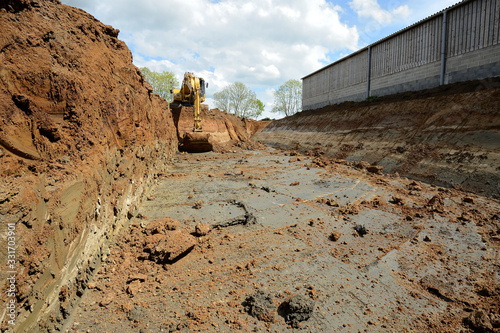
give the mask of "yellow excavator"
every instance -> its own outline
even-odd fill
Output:
[[[197,152],[212,151],[213,147],[210,141],[210,133],[203,133],[201,118],[201,111],[202,107],[201,103],[205,101],[205,90],[208,85],[203,78],[197,77],[192,73],[186,72],[180,89],[172,89],[173,99],[170,105],[175,124],[178,130],[179,146],[180,151]],[[193,124],[192,130],[187,125],[188,123]]]

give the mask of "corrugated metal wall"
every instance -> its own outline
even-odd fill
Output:
[[[381,40],[355,53],[303,78],[303,109],[309,109],[346,100],[359,100],[361,84],[366,84],[364,99],[370,95],[370,89],[380,94],[387,94],[410,89],[414,90],[430,88],[443,83],[482,78],[489,73],[493,76],[500,75],[500,47],[500,0],[464,0],[464,1]],[[442,58],[443,38],[443,27],[446,23],[446,54]],[[470,61],[472,63],[465,66],[459,62]],[[446,67],[447,59],[451,59],[450,68]],[[357,95],[349,87],[356,87]],[[483,55],[480,50],[489,49]]]
[[[375,78],[418,67],[431,62],[439,61],[441,56],[442,25],[442,15],[429,21],[419,25],[410,30],[405,31],[383,42],[372,47],[372,52],[371,77]]]
[[[360,53],[343,61],[336,66],[332,67],[330,71],[330,88],[335,89],[340,89],[360,83],[366,82],[367,78],[367,67],[368,63],[367,58],[367,54],[366,52]]]
[[[449,37],[448,41],[447,54],[449,57],[458,55],[495,45],[499,43],[500,27],[500,0],[482,0],[478,1],[473,1],[452,10],[448,14],[448,33]]]

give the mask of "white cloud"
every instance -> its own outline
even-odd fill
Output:
[[[125,41],[133,52],[135,64],[140,67],[146,66],[156,70],[169,70],[182,77],[185,70],[205,75],[205,79],[211,84],[207,93],[211,95],[228,84],[238,81],[242,82],[252,89],[264,89],[278,86],[290,79],[298,79],[324,66],[328,53],[347,49],[353,51],[358,48],[359,35],[356,27],[343,24],[340,17],[341,8],[323,0],[255,0],[251,1],[231,0],[212,1],[208,0],[145,0],[140,2],[129,0],[109,0],[105,2],[94,0],[61,0],[66,4],[82,8],[103,22],[121,30],[119,38]]]
[[[362,18],[368,18],[373,20],[379,24],[390,24],[394,21],[404,19],[409,16],[411,12],[408,5],[402,5],[395,8],[391,10],[386,10],[382,9],[377,0],[352,0],[349,4],[352,9]]]
[[[461,1],[462,0],[422,0],[420,1],[416,1],[409,3],[410,9],[412,12],[411,23],[414,23],[423,19],[440,11]]]

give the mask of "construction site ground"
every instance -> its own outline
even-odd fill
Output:
[[[347,162],[311,153],[305,155],[268,148],[241,150],[226,153],[178,154],[170,167],[149,191],[136,216],[104,253],[102,264],[64,329],[68,332],[263,332],[303,331],[308,332],[461,332],[498,330],[499,279],[498,246],[499,242],[500,206],[499,201],[458,190],[437,187],[390,174],[386,175],[362,163]],[[156,256],[159,244],[165,239],[170,240],[169,257]]]
[[[244,119],[218,109],[202,108],[202,127],[210,137],[211,153],[188,154],[184,134],[193,128],[192,108],[173,109],[159,96],[134,64],[132,52],[120,38],[119,31],[80,9],[64,5],[58,0],[0,0],[0,214],[0,332],[234,332],[490,332],[500,332],[500,267],[498,261],[500,238],[500,77],[452,84],[425,91],[404,93],[308,110],[269,123]]]

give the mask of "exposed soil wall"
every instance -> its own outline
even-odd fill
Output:
[[[0,311],[0,329],[18,332],[51,332],[62,327],[72,314],[100,262],[109,253],[108,245],[137,213],[137,209],[153,182],[167,170],[173,154],[178,151],[177,124],[166,101],[154,94],[137,67],[133,66],[131,52],[118,37],[119,31],[98,21],[82,10],[63,5],[57,0],[0,0],[0,178],[0,240],[1,266],[0,287],[4,290],[14,287],[12,294],[2,293],[1,300],[7,304],[13,303],[13,310]],[[207,125],[221,141],[218,150],[230,149],[235,145],[252,147],[250,136],[266,124],[238,119],[215,109],[205,115]],[[15,272],[13,279],[7,280],[8,271]]]
[[[217,109],[208,109],[208,105],[204,105],[201,109],[201,124],[203,131],[198,133],[206,135],[208,139],[207,142],[211,148],[210,150],[221,151],[227,150],[236,145],[242,147],[252,147],[253,145],[251,138],[254,134],[266,127],[270,122],[239,118],[233,114]],[[193,107],[183,106],[171,108],[171,110],[180,143],[180,149],[183,150],[183,145],[188,145],[188,142],[183,142],[184,136],[188,133],[192,133],[194,125],[194,112]]]
[[[102,256],[106,253],[106,244],[136,212],[135,207],[156,177],[166,168],[173,152],[177,151],[176,131],[166,101],[152,94],[152,89],[132,63],[131,51],[117,38],[119,31],[101,23],[81,10],[63,5],[56,1],[1,1],[0,5],[0,178],[0,217],[1,289],[6,291],[7,271],[15,271],[15,297],[2,292],[1,303],[15,301],[15,326],[8,325],[10,312],[0,311],[3,329],[15,327],[15,332],[51,331],[68,317]],[[15,240],[14,267],[7,267],[8,241]],[[16,232],[13,239],[7,238],[8,225]]]
[[[384,167],[384,172],[394,173],[444,186],[458,186],[487,196],[500,198],[500,153],[499,149],[500,135],[500,78],[486,80],[461,83],[420,92],[398,94],[358,103],[348,102],[315,110],[305,111],[290,117],[275,121],[258,134],[254,138],[270,145],[289,149],[316,150],[318,154],[325,154],[349,161],[362,161]]]

